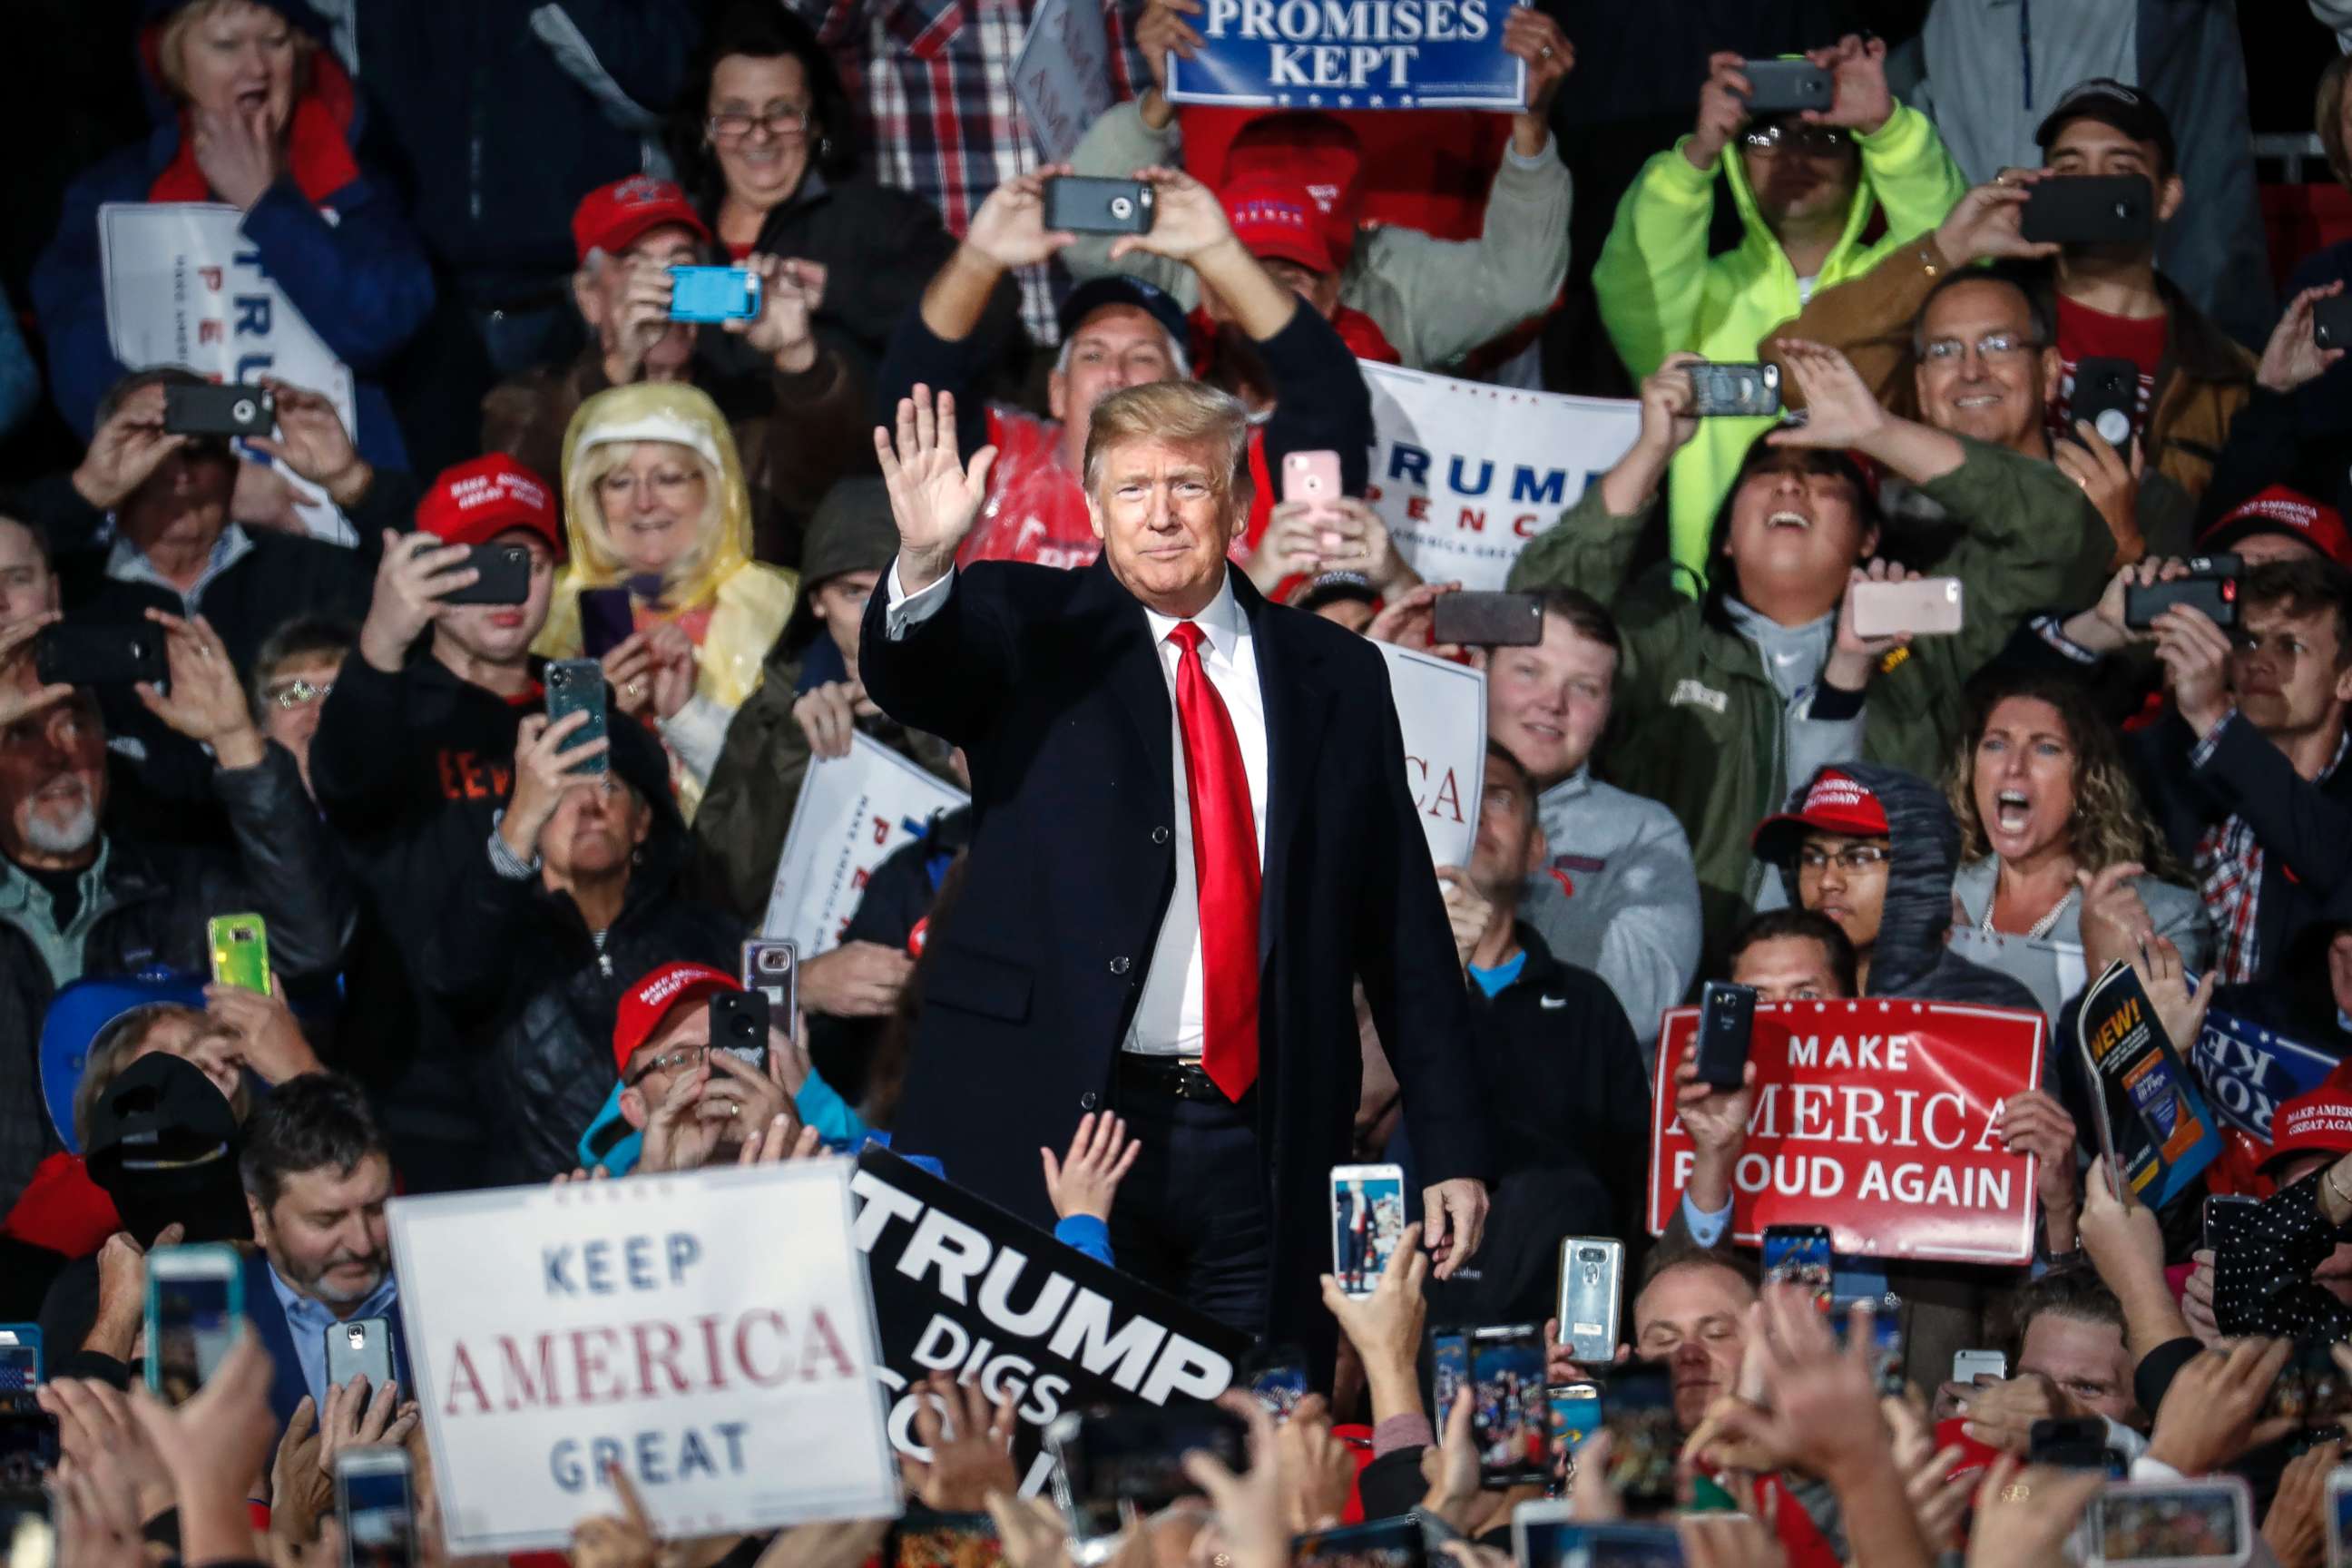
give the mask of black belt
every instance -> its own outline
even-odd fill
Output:
[[[1182,1100],[1233,1104],[1205,1071],[1197,1058],[1160,1057],[1122,1050],[1118,1059],[1118,1076],[1121,1089]]]

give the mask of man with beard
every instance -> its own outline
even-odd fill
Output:
[[[108,731],[89,689],[39,684],[32,669],[33,638],[55,616],[40,614],[0,632],[0,1202],[12,1203],[44,1156],[61,1147],[44,1110],[35,1042],[55,991],[85,975],[129,975],[154,966],[194,974],[207,970],[207,920],[223,912],[255,911],[266,922],[273,970],[289,984],[333,972],[351,918],[323,830],[306,798],[293,758],[260,736],[225,647],[205,620],[183,621],[153,612],[164,630],[170,694],[140,685],[137,699],[167,727],[212,753],[212,789],[232,829],[230,847],[152,842],[109,825]]]
[[[282,1423],[305,1394],[322,1410],[330,1386],[326,1366],[326,1335],[337,1323],[373,1318],[397,1322],[397,1300],[386,1232],[385,1206],[394,1188],[392,1161],[358,1083],[339,1074],[315,1073],[289,1080],[274,1090],[247,1122],[238,1165],[255,1239],[262,1251],[246,1262],[245,1311],[276,1366],[271,1404]],[[403,1343],[395,1328],[391,1342],[395,1384],[404,1390],[407,1379]],[[373,1395],[357,1378],[351,1392]]]

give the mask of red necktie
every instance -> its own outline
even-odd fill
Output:
[[[1185,758],[1203,968],[1203,1068],[1227,1098],[1237,1102],[1255,1082],[1258,1072],[1258,922],[1261,880],[1255,818],[1248,782],[1235,731],[1225,705],[1203,668],[1198,652],[1204,635],[1198,626],[1185,621],[1168,634],[1180,651],[1176,682],[1177,709]]]

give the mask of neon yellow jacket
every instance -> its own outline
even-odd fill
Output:
[[[1669,353],[1693,351],[1717,362],[1755,362],[1760,342],[1802,310],[1795,268],[1758,213],[1735,142],[1718,160],[1744,226],[1740,245],[1711,258],[1706,247],[1717,174],[1696,169],[1677,145],[1649,159],[1624,195],[1596,263],[1592,279],[1601,315],[1619,355],[1636,378],[1653,374]],[[1925,115],[1900,102],[1876,133],[1859,137],[1861,178],[1845,228],[1817,277],[1816,292],[1867,270],[1887,253],[1938,224],[1969,187]],[[1747,448],[1771,420],[1716,417],[1705,420],[1697,437],[1676,456],[1670,470],[1670,537],[1673,558],[1703,578],[1713,517]],[[1865,247],[1860,239],[1881,207],[1887,216],[1884,237]]]

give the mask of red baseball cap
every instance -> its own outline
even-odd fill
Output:
[[[2282,1159],[2305,1153],[2352,1154],[2352,1078],[2347,1078],[2347,1067],[2338,1067],[2312,1089],[2281,1103],[2273,1112],[2272,1142],[2261,1163],[2266,1169]]]
[[[2338,510],[2288,487],[2273,484],[2256,493],[2222,516],[2197,540],[2197,549],[2206,552],[2221,552],[2251,534],[2270,533],[2299,541],[2337,563],[2352,569],[2352,538]]]
[[[1247,175],[1228,183],[1220,195],[1235,237],[1254,258],[1286,259],[1323,275],[1339,270],[1326,218],[1306,186],[1295,179],[1266,174]]]
[[[1263,174],[1305,188],[1323,217],[1331,253],[1343,261],[1352,251],[1361,214],[1362,149],[1354,131],[1342,121],[1320,112],[1295,111],[1259,116],[1236,133],[1228,149],[1220,183],[1229,185]]]
[[[591,251],[618,252],[655,227],[669,225],[686,226],[704,244],[711,243],[710,232],[679,184],[674,182],[639,174],[595,189],[583,197],[575,209],[572,226],[579,260],[584,264]]]
[[[418,528],[453,544],[479,545],[516,528],[536,533],[545,540],[559,561],[565,555],[565,545],[551,488],[538,476],[503,453],[494,453],[447,468],[437,476],[418,504],[415,518]]]
[[[744,988],[735,977],[710,966],[687,962],[676,962],[657,967],[638,979],[623,996],[617,1010],[613,1041],[617,1070],[625,1073],[631,1057],[652,1037],[675,1009],[722,992],[740,992]]]
[[[1781,861],[1792,855],[1805,831],[1811,830],[1853,837],[1889,837],[1892,833],[1883,805],[1872,791],[1841,769],[1824,767],[1814,777],[1798,811],[1769,816],[1759,824],[1751,839],[1753,850],[1767,860]]]

